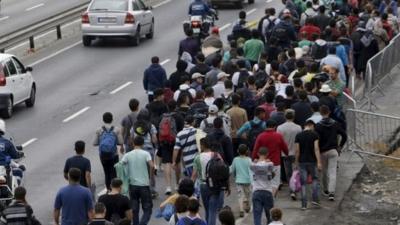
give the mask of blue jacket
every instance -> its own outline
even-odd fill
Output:
[[[11,141],[7,139],[2,136],[0,136],[0,165],[5,166],[5,165],[9,165],[10,161],[10,159],[16,159],[20,157],[14,145]]]
[[[166,72],[162,66],[158,64],[152,64],[146,69],[144,73],[143,84],[144,88],[146,91],[150,91],[152,92],[159,88],[164,88],[165,80],[166,82],[167,78]]]
[[[195,0],[189,7],[189,15],[196,16],[205,16],[209,13],[210,9],[207,4],[202,1],[204,0]]]

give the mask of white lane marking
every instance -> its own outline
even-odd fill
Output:
[[[254,8],[252,9],[247,12],[246,11],[246,15],[249,15],[253,13],[258,9]]]
[[[29,8],[25,9],[25,11],[30,11],[37,8],[44,6],[44,3],[40,3],[40,4],[33,6]]]
[[[27,41],[25,42],[24,42],[8,49],[7,48],[6,52],[9,52],[15,49],[19,48],[23,46],[28,45],[29,42]],[[33,38],[36,40],[37,40],[52,33],[54,33],[57,31],[55,30],[52,30],[48,31]],[[62,29],[70,26],[81,21],[81,19],[77,19],[77,20],[67,23],[64,25],[62,25]]]
[[[221,29],[218,30],[222,31],[226,29],[231,26],[231,23],[228,23],[226,24],[219,28]]]
[[[122,85],[110,92],[110,94],[115,94],[128,86],[132,84],[132,82],[130,81],[128,82],[126,82],[126,83]]]
[[[98,197],[107,193],[107,189],[105,188],[97,194]]]
[[[39,139],[37,139],[37,138],[33,138],[29,140],[21,145],[24,149],[26,147]]]
[[[0,22],[5,20],[9,19],[9,16],[4,16],[6,17],[1,17],[0,20]]]
[[[161,6],[170,2],[172,0],[166,0],[164,1],[159,3],[153,6],[152,8],[157,8]]]
[[[170,61],[170,59],[167,59],[163,61],[159,64],[161,65],[164,65]]]
[[[34,62],[28,66],[34,66],[58,55],[78,45],[82,43],[82,41],[79,41],[75,43],[60,50],[41,59],[35,62]]]
[[[268,3],[272,2],[272,0],[267,0],[266,3]]]
[[[77,117],[85,112],[90,109],[90,107],[86,107],[82,109],[72,115],[67,118],[63,120],[63,123],[66,123]]]

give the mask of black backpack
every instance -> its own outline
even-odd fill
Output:
[[[323,45],[320,45],[316,43],[314,43],[311,48],[311,56],[316,60],[320,60],[325,57],[327,56],[328,52],[328,46],[327,44]]]
[[[240,71],[239,73],[239,77],[238,80],[237,89],[243,88],[247,82],[249,76],[250,76],[248,72],[243,70],[244,71]]]
[[[262,121],[255,123],[254,121],[250,121],[250,127],[251,127],[249,131],[247,136],[248,140],[248,142],[250,150],[251,151],[253,150],[256,140],[260,133],[261,134],[264,130],[264,128],[262,126]]]
[[[225,112],[231,108],[232,106],[232,99],[233,91],[232,93],[227,96],[226,96],[223,94],[221,94],[221,96],[224,101],[224,112]]]
[[[205,126],[203,131],[207,134],[211,134],[214,130],[214,126],[213,123],[209,123],[207,119],[202,120],[204,121],[204,124]]]
[[[193,108],[190,110],[190,114],[193,115],[194,121],[194,127],[198,128],[203,120],[207,118],[208,114],[208,108],[195,107],[197,108]]]
[[[269,40],[272,35],[274,28],[276,24],[275,25],[276,19],[276,18],[272,20],[271,21],[268,17],[267,19],[269,22],[269,23],[265,31],[265,34],[264,34],[267,40]]]
[[[275,26],[274,27],[272,31],[271,36],[280,42],[284,42],[284,41],[288,40],[288,33],[287,29],[283,26],[279,24]]]
[[[214,191],[219,191],[228,190],[229,188],[229,177],[230,175],[229,170],[229,166],[226,165],[222,158],[218,157],[218,153],[213,153],[212,157],[207,164],[206,169],[206,183],[211,190]]]

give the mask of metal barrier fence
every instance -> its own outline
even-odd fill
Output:
[[[352,151],[358,154],[367,154],[372,156],[376,156],[393,159],[400,160],[400,157],[389,156],[389,154],[400,148],[400,117],[391,116],[382,114],[369,112],[350,108],[346,110],[347,123],[348,144],[347,146],[348,150]]]
[[[367,100],[362,104],[362,107],[366,105],[368,110],[372,110],[372,107],[378,108],[372,101],[372,94],[378,90],[383,96],[384,94],[382,86],[382,82],[387,78],[393,80],[391,76],[392,71],[400,62],[400,34],[397,34],[391,41],[387,46],[374,56],[368,60],[366,69],[366,73],[364,87],[363,99]]]

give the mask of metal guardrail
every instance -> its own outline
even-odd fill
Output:
[[[57,38],[62,39],[61,26],[62,25],[79,17],[84,10],[86,10],[89,1],[88,1],[73,8],[71,8],[55,15],[41,20],[32,25],[28,25],[10,33],[0,36],[0,52],[4,53],[5,49],[9,48],[24,41],[29,40],[31,50],[35,48],[34,41],[34,36],[38,35],[55,28],[57,32]]]

